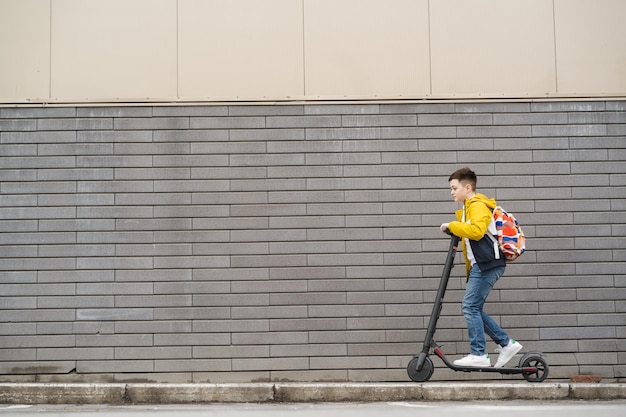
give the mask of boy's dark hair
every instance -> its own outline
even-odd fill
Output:
[[[455,179],[462,183],[467,183],[471,184],[472,190],[475,190],[477,182],[477,177],[475,173],[469,168],[465,167],[457,170],[450,175],[448,181]]]

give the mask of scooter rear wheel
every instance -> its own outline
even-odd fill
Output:
[[[432,360],[428,357],[425,358],[422,368],[419,372],[417,369],[418,358],[416,355],[409,363],[407,367],[407,372],[410,379],[415,382],[425,382],[429,380],[433,374],[434,370],[434,366]]]
[[[531,367],[536,369],[536,371],[530,372],[524,372],[523,375],[524,379],[529,382],[543,382],[547,377],[549,373],[549,369],[548,365],[546,361],[542,356],[536,355],[531,355],[533,356],[528,356],[522,359],[521,368]]]

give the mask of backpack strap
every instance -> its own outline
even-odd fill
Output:
[[[495,238],[491,232],[487,231],[486,236],[490,237],[489,238],[492,242],[494,249],[495,260],[496,259],[500,259],[500,254],[501,252],[498,239],[496,237]]]

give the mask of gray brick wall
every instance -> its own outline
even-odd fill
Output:
[[[546,352],[553,379],[564,380],[575,374],[598,373],[608,380],[624,380],[626,367],[626,101],[423,103],[25,108],[0,108],[0,381],[263,381],[272,380],[407,381],[406,364],[420,349],[449,241],[436,228],[458,207],[450,199],[446,177],[458,167],[469,165],[479,174],[479,188],[518,215],[528,237],[528,252],[509,268],[490,296],[487,308],[526,349]],[[452,357],[468,352],[468,341],[459,305],[464,289],[463,267],[454,268],[436,339]],[[460,374],[446,370],[436,357],[434,380],[504,378],[498,375]]]

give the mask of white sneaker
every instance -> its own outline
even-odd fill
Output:
[[[486,355],[473,355],[471,354],[465,357],[454,361],[454,365],[458,366],[467,367],[490,367],[491,365],[489,355],[485,354]]]
[[[497,368],[501,368],[515,356],[523,347],[522,345],[513,339],[510,339],[508,345],[503,347],[497,348],[496,350],[499,354],[498,359],[494,367]]]

